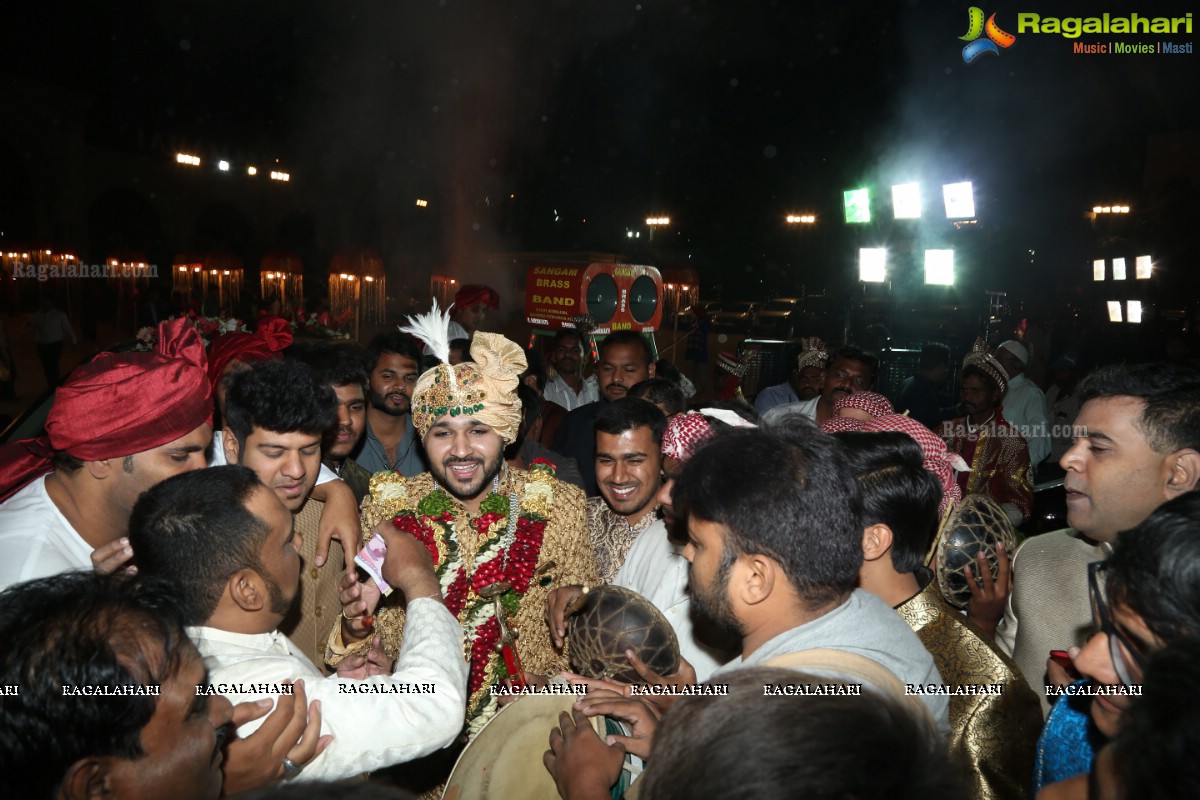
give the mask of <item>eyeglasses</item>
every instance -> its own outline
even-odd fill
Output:
[[[1145,658],[1129,640],[1117,630],[1112,620],[1101,586],[1099,575],[1107,566],[1107,562],[1099,561],[1088,564],[1089,594],[1094,625],[1097,631],[1107,635],[1110,654],[1117,675],[1123,685],[1132,686],[1139,682],[1133,678],[1135,668],[1139,678],[1144,670]]]

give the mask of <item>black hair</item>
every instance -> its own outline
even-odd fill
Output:
[[[666,418],[659,408],[647,400],[630,397],[625,397],[603,404],[596,419],[594,426],[595,431],[612,435],[616,435],[642,427],[649,427],[654,443],[660,446],[667,422]]]
[[[656,405],[661,404],[666,415],[671,416],[685,411],[687,407],[685,398],[682,391],[677,384],[665,378],[655,377],[640,382],[629,388],[627,396],[632,398],[643,399]]]
[[[368,376],[363,364],[363,350],[356,344],[332,345],[321,342],[316,344],[292,345],[285,353],[285,358],[297,360],[309,365],[315,372],[319,381],[325,385],[337,388],[353,385],[362,386],[365,395],[368,388]]]
[[[726,548],[736,557],[748,553],[763,554],[777,561],[808,607],[816,609],[842,598],[856,587],[862,560],[862,497],[840,443],[819,433],[810,418],[789,414],[769,429],[735,429],[721,434],[700,448],[684,465],[673,491],[673,505],[681,518],[685,514],[726,527]]]
[[[561,328],[554,334],[553,341],[555,347],[561,346],[564,341],[572,338],[579,341],[581,351],[586,352],[586,340],[585,335],[576,329]]]
[[[864,510],[863,527],[882,523],[891,529],[893,536],[891,555],[893,567],[898,573],[912,573],[920,567],[938,523],[938,509],[944,492],[939,480],[924,467],[924,455],[918,443],[906,433],[893,431],[879,432],[846,431],[833,434],[843,446],[861,490]]]
[[[980,367],[973,364],[963,368],[960,375],[960,383],[968,377],[973,376],[980,378],[989,388],[991,392],[997,392],[1001,391],[999,385],[994,377]]]
[[[398,331],[389,331],[376,336],[368,343],[364,365],[368,375],[373,372],[380,358],[383,353],[390,353],[409,358],[419,368],[422,363],[422,347],[415,339]]]
[[[1079,393],[1082,404],[1091,400],[1118,397],[1132,397],[1144,400],[1146,404],[1135,425],[1145,434],[1148,443],[1155,452],[1165,454],[1185,448],[1200,449],[1200,372],[1193,368],[1161,362],[1132,365],[1113,365],[1100,368],[1089,374],[1080,384]]]
[[[599,352],[602,359],[603,353],[609,347],[625,345],[632,345],[639,348],[643,351],[643,359],[647,367],[655,362],[653,349],[646,337],[640,333],[632,331],[616,331],[606,336],[599,346]]]
[[[188,472],[167,479],[143,493],[136,503],[130,517],[129,536],[139,576],[167,580],[172,584],[184,612],[186,625],[204,625],[215,610],[229,578],[242,569],[253,569],[263,575],[267,574],[261,560],[262,544],[270,532],[266,523],[245,507],[255,489],[268,490],[251,470],[242,466],[226,465]]]
[[[949,348],[945,345],[940,343],[929,343],[922,347],[918,364],[918,371],[928,371],[944,365],[949,365],[951,360]]]
[[[169,585],[147,580],[133,581],[123,574],[99,575],[90,570],[73,571],[12,586],[0,594],[0,641],[5,642],[0,658],[0,686],[18,686],[18,694],[0,697],[0,796],[14,798],[53,798],[72,764],[88,756],[134,759],[144,755],[139,736],[154,714],[157,700],[153,695],[64,697],[64,686],[163,686],[178,672],[188,653],[196,651],[185,633],[183,613]]]
[[[1200,776],[1193,764],[1194,755],[1200,747],[1200,716],[1193,706],[1191,712],[1181,699],[1195,694],[1200,687],[1200,639],[1190,638],[1177,641],[1155,654],[1149,661],[1143,678],[1141,695],[1131,705],[1112,746],[1114,770],[1121,789],[1114,796],[1144,800],[1176,800],[1180,798],[1200,796]],[[1096,780],[1094,767],[1092,781]]]
[[[306,782],[299,783],[277,783],[265,788],[248,793],[238,795],[239,800],[417,800],[416,796],[409,791],[377,781],[339,782]]]
[[[470,352],[471,340],[468,338],[456,338],[449,341],[449,350],[459,350],[461,353],[461,362],[473,362],[473,358]]]
[[[878,370],[878,358],[874,355],[853,345],[844,345],[831,353],[826,363],[826,369],[830,368],[838,359],[845,359],[859,361],[867,366],[872,382]]]
[[[1131,530],[1118,535],[1105,569],[1109,604],[1120,603],[1141,616],[1148,628],[1166,643],[1185,637],[1200,637],[1200,490],[1193,490],[1162,504],[1143,522]]]
[[[523,383],[518,383],[516,391],[521,404],[521,421],[514,440],[504,447],[504,456],[506,460],[518,457],[522,447],[531,430],[541,413],[541,399],[535,390]]]
[[[868,691],[857,696],[813,695],[768,695],[765,687],[838,683],[784,668],[750,667],[721,675],[722,695],[698,695],[681,698],[663,719],[655,737],[653,757],[641,779],[641,796],[658,800],[689,800],[704,797],[888,798],[892,800],[921,800],[934,797],[949,800],[964,800],[968,795],[957,764],[946,755],[944,744],[927,720],[917,716],[897,698]]]
[[[322,436],[337,425],[337,400],[332,389],[321,382],[312,368],[298,361],[274,359],[258,363],[236,375],[230,384],[226,399],[226,424],[243,450],[248,438],[255,428],[281,433],[297,432]]]

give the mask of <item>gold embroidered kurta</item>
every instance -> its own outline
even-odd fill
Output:
[[[640,534],[654,524],[658,517],[657,505],[634,525],[630,525],[624,517],[614,512],[601,496],[586,499],[587,527],[597,566],[598,579],[601,584],[611,583],[625,561],[632,546]]]
[[[567,654],[553,649],[543,617],[546,600],[551,590],[560,586],[574,584],[596,585],[596,567],[586,528],[583,492],[576,487],[553,479],[553,499],[532,581],[510,623],[519,633],[517,647],[524,669],[529,673],[546,674],[568,669]],[[364,543],[373,536],[375,525],[391,520],[400,508],[411,507],[437,487],[429,472],[397,481],[407,499],[399,500],[392,489],[389,496],[379,497],[374,493],[365,501],[362,516]],[[399,592],[384,600],[375,616],[374,632],[381,637],[385,651],[392,659],[397,656],[404,634],[405,613]],[[473,571],[475,546],[478,537],[466,508],[458,500],[451,498],[457,543],[464,554],[464,567],[469,575]],[[344,648],[341,644],[339,619],[330,637],[326,660],[335,667],[349,654],[364,654],[369,646],[369,639]],[[523,495],[530,476],[528,472],[507,468],[502,475],[498,493]],[[496,712],[494,698],[482,718],[471,722],[474,730]],[[470,659],[470,643],[464,642],[464,660]]]
[[[295,529],[302,537],[301,557],[302,564],[298,599],[278,628],[325,674],[331,673],[325,662],[327,644],[330,626],[338,620],[341,608],[338,596],[338,586],[342,576],[345,562],[341,543],[336,539],[332,539],[326,564],[318,568],[315,564],[315,559],[320,519],[326,504],[310,497],[293,518]]]
[[[1005,421],[998,409],[995,418],[977,428],[977,440],[971,455],[964,494],[986,494],[999,504],[1011,503],[1020,511],[1024,520],[1028,520],[1032,510],[1033,496],[1028,445],[1016,427]],[[968,448],[969,438],[968,417],[961,417],[944,423],[941,436],[950,452],[963,455]]]
[[[948,685],[1000,685],[1002,694],[951,695],[949,699],[950,751],[970,767],[971,797],[977,800],[1025,800],[1031,786],[1036,747],[1042,724],[1039,699],[1028,686],[1015,663],[984,639],[940,594],[936,581],[931,581],[924,590],[896,609],[930,652],[943,679]]]

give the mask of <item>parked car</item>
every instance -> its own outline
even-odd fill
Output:
[[[755,322],[755,333],[785,340],[792,338],[795,334],[795,329],[802,312],[801,301],[797,298],[777,298],[766,303],[758,310]]]
[[[712,314],[712,325],[715,330],[735,331],[749,333],[753,326],[758,308],[758,304],[750,301],[724,303],[719,310]]]

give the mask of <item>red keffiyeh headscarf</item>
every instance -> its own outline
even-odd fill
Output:
[[[859,430],[866,432],[898,431],[907,434],[917,442],[924,454],[924,467],[938,477],[944,491],[943,499],[939,509],[939,520],[949,505],[958,503],[962,498],[962,492],[955,479],[955,470],[966,472],[970,469],[961,457],[948,451],[943,440],[923,425],[910,417],[898,414],[889,414],[864,423]]]
[[[136,454],[168,443],[212,420],[211,389],[206,370],[207,362],[201,337],[189,320],[181,317],[159,325],[158,342],[153,352],[101,353],[89,363],[76,368],[57,392],[46,422],[44,436],[18,442],[0,449],[0,500],[4,500],[36,478],[51,471],[54,451],[63,451],[83,461],[96,461]]]

